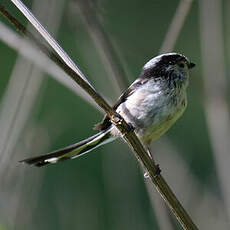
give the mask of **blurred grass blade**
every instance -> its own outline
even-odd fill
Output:
[[[9,28],[4,24],[0,21],[0,40],[1,40],[10,47],[15,50],[22,56],[28,60],[29,60],[39,67],[41,70],[47,73],[52,77],[74,93],[79,96],[91,105],[95,107],[97,110],[101,111],[94,101],[92,99],[82,88],[75,84],[73,80],[67,76],[67,74],[58,66],[45,55],[42,53],[26,39],[25,39],[20,36],[15,32]]]
[[[99,54],[103,63],[103,65],[108,74],[108,78],[110,78],[110,81],[113,82],[114,89],[117,95],[115,96],[119,96],[122,91],[126,89],[129,85],[128,78],[124,66],[121,62],[119,55],[113,44],[112,39],[105,31],[103,26],[99,19],[97,14],[95,10],[95,3],[90,0],[81,0],[75,2],[71,8],[75,12],[77,11],[81,18]]]
[[[5,215],[11,217],[7,221],[9,225],[13,228],[25,222],[31,221],[33,208],[37,201],[37,197],[41,181],[40,182],[42,174],[37,175],[34,172],[32,178],[37,181],[33,186],[33,191],[31,194],[31,186],[26,183],[24,179],[28,169],[24,167],[17,168],[16,166],[19,154],[23,153],[25,149],[23,149],[19,139],[25,135],[25,124],[32,124],[27,121],[31,119],[32,110],[38,98],[43,81],[43,73],[29,61],[19,55],[15,65],[8,85],[2,100],[0,115],[0,185],[0,191],[2,199],[1,202],[1,206],[4,209]],[[34,6],[36,13],[41,15],[44,14],[54,32],[56,32],[61,18],[63,8],[62,4],[58,4],[53,0],[48,3],[53,7],[47,8],[47,2],[44,0],[43,1],[35,2]],[[9,40],[13,38],[12,36],[8,36],[10,32],[4,27],[3,27],[4,37]],[[36,148],[34,144],[30,142],[28,147],[32,151]],[[24,42],[25,47],[17,43],[21,50],[28,48],[26,42]],[[33,130],[33,132],[40,133],[38,128]],[[32,130],[29,126],[30,135]],[[36,56],[37,51],[32,54]],[[22,206],[23,208],[23,212],[21,212]]]
[[[228,222],[225,213],[224,205],[218,194],[210,188],[210,185],[204,185],[194,174],[194,173],[190,167],[189,163],[184,160],[182,156],[178,154],[178,149],[175,148],[168,139],[164,137],[158,142],[154,142],[154,148],[157,153],[157,158],[159,161],[164,163],[164,167],[167,168],[167,172],[164,172],[165,176],[172,186],[178,196],[183,202],[186,208],[188,206],[189,211],[199,225],[199,229],[229,229]],[[167,229],[166,227],[161,229]]]
[[[230,184],[229,175],[230,153],[229,155],[230,147],[230,124],[228,103],[226,98],[227,92],[227,82],[224,61],[223,25],[222,22],[222,6],[221,1],[211,0],[202,0],[200,3],[200,19],[201,45],[203,66],[205,105],[205,111],[208,129],[214,154],[218,177],[219,179],[224,202],[228,217],[230,223]]]
[[[180,33],[181,29],[182,29],[186,18],[190,10],[191,6],[193,0],[180,0],[179,4],[177,8],[174,16],[171,22],[166,35],[163,43],[161,48],[160,49],[160,53],[162,53],[171,52],[173,49]]]

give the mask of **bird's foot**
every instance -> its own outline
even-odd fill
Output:
[[[159,164],[156,165],[156,170],[153,176],[155,178],[156,178],[161,174],[161,170],[159,166]],[[149,172],[146,171],[144,174],[144,178],[149,178],[150,177]]]
[[[154,178],[158,177],[161,173],[161,170],[159,164],[156,165],[156,170],[154,174]]]
[[[128,123],[128,128],[127,133],[132,132],[135,130],[134,125],[133,127],[132,123]]]
[[[124,137],[131,132],[132,132],[136,129],[134,127],[131,123],[127,123],[128,126],[126,131],[125,129],[125,133],[122,134],[122,137]]]

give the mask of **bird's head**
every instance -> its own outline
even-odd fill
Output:
[[[189,59],[184,56],[184,55],[176,53],[167,53],[155,57],[149,61],[145,64],[142,70],[142,77],[147,78],[153,78],[157,80],[165,82],[171,86],[173,87],[178,86],[183,86],[181,85],[188,86],[189,70],[195,66],[195,64],[189,61]]]

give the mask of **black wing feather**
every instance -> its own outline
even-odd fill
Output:
[[[142,76],[135,81],[133,83],[128,89],[123,92],[123,93],[118,99],[114,105],[113,108],[115,110],[123,103],[127,100],[128,97],[134,93],[137,89],[139,87],[145,83],[147,82],[147,80],[149,79]],[[102,131],[109,128],[111,126],[111,122],[109,117],[106,115],[105,115],[102,121],[94,126],[94,130],[98,130]]]

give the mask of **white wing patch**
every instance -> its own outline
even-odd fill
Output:
[[[50,158],[43,161],[45,162],[52,163],[57,163],[58,159],[57,157],[52,157],[54,158]]]

